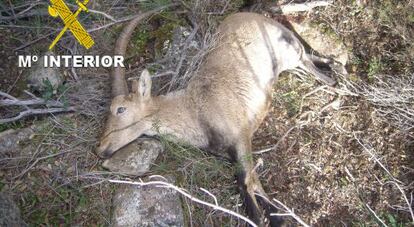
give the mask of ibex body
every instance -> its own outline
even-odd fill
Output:
[[[123,91],[125,87],[124,76],[115,74],[113,89],[119,91],[116,97],[112,100],[111,111],[98,151],[102,157],[108,157],[116,151],[142,135],[153,136],[160,132],[174,135],[180,140],[197,147],[216,152],[227,152],[242,168],[238,174],[238,178],[242,191],[245,196],[249,216],[257,223],[262,223],[262,212],[257,203],[254,193],[265,195],[254,169],[251,151],[251,142],[253,134],[257,129],[266,115],[270,105],[273,84],[282,71],[299,67],[313,74],[320,80],[330,85],[335,84],[333,80],[327,77],[316,68],[305,51],[303,46],[292,32],[273,20],[257,14],[249,13],[237,13],[225,19],[218,29],[218,41],[215,47],[208,55],[197,74],[193,76],[186,89],[156,97],[151,97],[151,79],[147,70],[143,72],[139,81],[133,83],[132,93],[127,94]],[[132,22],[124,31],[123,39],[117,42],[128,42],[131,31],[136,24]],[[154,124],[159,125],[156,130]]]

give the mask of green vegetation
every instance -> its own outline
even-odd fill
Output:
[[[164,44],[167,42],[171,43],[174,29],[178,27],[182,22],[180,21],[175,20],[171,19],[170,21],[166,21],[166,23],[162,25],[156,30],[152,32],[151,33],[151,37],[152,37],[156,40],[155,47],[155,57],[161,57],[164,53],[163,54]],[[164,14],[160,14],[160,17],[167,18]]]
[[[133,52],[143,53],[145,49],[150,38],[150,35],[148,26],[142,25],[136,31],[131,39],[131,44],[132,44],[134,48]]]
[[[152,30],[147,24],[139,26],[139,27],[134,33],[131,39],[131,43],[133,47],[132,53],[138,53],[141,55],[145,55],[146,51],[149,46],[148,43],[153,43],[154,48],[154,56],[147,56],[149,57],[156,58],[162,56],[164,47],[164,45],[167,41],[171,42],[172,37],[174,29],[180,25],[182,21],[170,19],[166,20],[166,13],[158,16],[154,17],[154,20],[160,20],[162,24],[156,30]]]
[[[0,124],[0,133],[9,129],[17,129],[23,127],[23,125],[24,125],[22,121],[19,121],[17,122],[8,123],[4,124]]]
[[[374,76],[378,74],[382,69],[383,68],[382,65],[381,61],[375,58],[369,61],[368,70],[368,80],[371,81],[373,80]]]
[[[67,98],[65,96],[66,91],[67,93],[68,88],[63,84],[60,85],[55,89],[51,83],[48,79],[44,79],[46,80],[43,80],[43,85],[42,98],[47,101],[55,99],[62,102],[66,107],[68,104]]]
[[[170,4],[172,3],[171,0],[150,0],[148,1],[142,1],[139,3],[141,7],[145,9],[145,10],[149,10],[153,9]]]
[[[186,25],[184,18],[178,15],[167,10],[166,10],[161,13],[153,16],[148,23],[142,23],[134,32],[130,42],[132,47],[130,55],[136,55],[150,59],[156,59],[162,57],[165,53],[165,45],[171,43],[173,35],[173,31],[179,26]],[[168,0],[158,0],[156,1],[145,1],[139,4],[144,8],[148,10],[172,3]]]
[[[298,93],[294,90],[290,91],[281,95],[281,98],[286,109],[289,117],[291,117],[297,114],[299,110],[300,106],[300,102],[301,98]]]
[[[204,188],[217,196],[218,203],[224,206],[233,204],[234,201],[230,202],[234,196],[238,194],[236,184],[234,184],[236,167],[227,161],[213,156],[201,150],[182,143],[173,142],[170,135],[164,135],[159,138],[165,148],[165,153],[159,159],[156,164],[152,169],[155,174],[160,174],[164,176],[172,175],[176,180],[176,185],[190,190],[190,193],[207,201],[211,201],[211,197],[199,189]],[[205,208],[199,207],[190,203],[193,221],[196,223],[204,223],[206,212]],[[183,206],[185,215],[188,215],[188,207]]]
[[[171,136],[164,135],[160,137],[160,140],[164,146],[167,152],[163,156],[160,162],[154,168],[155,172],[165,173],[171,173],[171,170],[177,170],[176,174],[178,173],[177,177],[180,179],[179,183],[184,184],[191,182],[192,186],[205,187],[210,187],[211,182],[219,182],[232,181],[234,176],[234,171],[233,167],[229,162],[206,153],[197,148],[180,143],[172,142]]]
[[[86,206],[89,201],[88,197],[84,193],[83,191],[72,186],[63,186],[56,184],[49,186],[55,190],[41,190],[33,191],[30,193],[26,193],[22,198],[20,205],[24,214],[28,214],[27,218],[31,220],[31,224],[36,226],[40,225],[55,226],[61,226],[59,225],[69,226],[73,223],[74,219]],[[41,187],[41,182],[34,182],[33,188]],[[36,210],[32,208],[37,207]]]

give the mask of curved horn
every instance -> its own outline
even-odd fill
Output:
[[[178,4],[169,4],[144,13],[137,16],[132,19],[124,28],[116,42],[114,52],[115,55],[125,56],[127,45],[129,42],[132,34],[137,25],[145,18],[154,14],[160,11],[169,7],[177,5]],[[120,95],[124,95],[128,94],[128,88],[127,83],[125,79],[125,68],[121,67],[114,67],[112,74],[112,97]]]

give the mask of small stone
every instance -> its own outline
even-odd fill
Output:
[[[142,186],[124,184],[119,187],[116,192],[113,201],[114,212],[112,218],[112,226],[132,226],[136,227],[147,226],[184,226],[184,219],[179,194],[172,189],[153,186],[148,186],[140,187]],[[173,177],[167,177],[171,179]]]
[[[121,173],[131,175],[139,176],[144,174],[148,172],[151,166],[155,161],[159,154],[163,152],[163,147],[161,143],[154,139],[144,138],[140,138],[124,147],[118,151],[110,158],[105,161],[102,165],[103,167],[108,169],[113,172]]]
[[[33,133],[34,133],[33,129],[29,128],[25,128],[21,129],[11,129],[4,131],[0,133],[0,156],[20,149],[19,146],[19,142],[21,141],[28,140]]]

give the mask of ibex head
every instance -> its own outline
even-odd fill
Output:
[[[134,140],[144,134],[148,134],[152,127],[151,115],[156,111],[153,104],[153,100],[151,96],[151,84],[152,84],[150,75],[148,71],[144,70],[141,75],[139,81],[133,81],[132,86],[132,92],[125,95],[119,95],[113,98],[110,108],[110,113],[97,150],[99,156],[106,158],[112,155],[116,151]]]
[[[111,156],[114,152],[131,142],[140,136],[147,133],[152,128],[152,124],[149,118],[156,109],[153,104],[153,100],[151,97],[151,79],[148,71],[144,69],[139,81],[133,81],[132,86],[132,92],[128,92],[128,87],[125,78],[125,68],[115,67],[112,73],[112,83],[111,90],[113,99],[111,104],[109,117],[101,137],[99,146],[97,148],[98,155],[104,158]],[[130,21],[124,28],[116,42],[114,51],[116,55],[125,56],[128,43],[135,27],[145,18],[166,8],[173,5],[166,5],[139,15]]]

